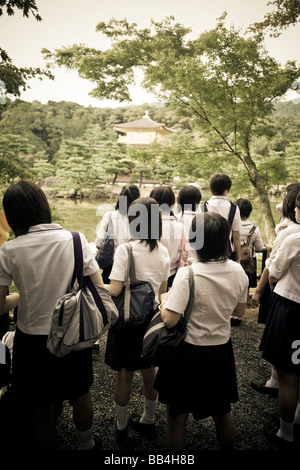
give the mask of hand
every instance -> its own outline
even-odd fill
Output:
[[[161,303],[165,303],[167,301],[169,294],[170,291],[167,292],[162,294],[161,293],[160,299]]]

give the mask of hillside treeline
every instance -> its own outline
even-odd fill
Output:
[[[181,158],[172,158],[172,153],[160,160],[162,150],[154,145],[150,152],[135,152],[126,146],[119,144],[117,132],[113,128],[113,124],[129,122],[140,118],[148,111],[150,118],[176,131],[175,138],[177,151],[180,146],[193,149],[200,148],[205,136],[193,131],[193,122],[187,118],[180,118],[166,106],[158,104],[109,108],[86,107],[70,102],[56,102],[50,101],[46,104],[25,102],[17,99],[0,106],[0,155],[1,185],[5,186],[10,183],[17,177],[27,177],[40,181],[54,176],[57,189],[62,188],[75,195],[80,195],[83,189],[92,192],[99,190],[106,184],[115,182],[119,175],[127,175],[131,181],[140,184],[146,179],[162,182],[177,177],[182,184],[189,179],[207,181],[213,169],[207,168],[201,172],[189,167],[185,168]],[[272,131],[255,139],[252,143],[252,150],[260,161],[275,155],[284,160],[285,172],[280,172],[270,179],[270,187],[298,179],[300,174],[300,103],[290,101],[277,104],[269,122]],[[95,145],[101,148],[95,151]]]

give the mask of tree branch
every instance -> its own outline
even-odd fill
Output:
[[[220,131],[215,127],[207,116],[205,111],[203,107],[199,104],[199,107],[202,109],[203,115],[193,106],[189,103],[182,99],[182,98],[175,96],[176,99],[180,102],[186,106],[188,106],[192,111],[212,128],[219,136],[223,141],[228,148],[228,151],[236,157],[241,161],[252,184],[254,183],[254,181],[251,175],[251,173],[248,166],[242,156],[235,149],[234,150],[230,144]]]

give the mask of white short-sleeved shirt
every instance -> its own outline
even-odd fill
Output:
[[[281,245],[278,249],[269,269],[269,274],[278,279],[279,279],[274,289],[274,292],[281,296],[289,299],[300,304],[300,231],[290,235],[284,239]],[[299,313],[300,315],[300,308]]]
[[[9,286],[13,280],[20,294],[20,300],[18,308],[17,323],[19,329],[26,334],[49,335],[54,306],[57,298],[67,292],[70,286],[74,269],[74,260],[73,239],[70,231],[65,230],[58,224],[42,224],[30,227],[29,232],[25,235],[19,236],[4,243],[0,249],[0,286]],[[83,252],[83,275],[93,275],[99,268],[92,254],[91,249],[84,235],[80,234]]]
[[[162,235],[160,241],[167,249],[170,257],[170,275],[175,274],[177,270],[177,266],[180,256],[182,252],[182,248],[183,238],[185,237],[185,233],[183,224],[175,219],[175,217],[167,214],[162,214]]]
[[[215,212],[219,214],[228,220],[231,204],[229,200],[228,200],[226,196],[212,196],[207,202],[207,210],[211,212]],[[233,219],[232,228],[233,231],[241,231],[241,224],[240,211],[238,205],[236,208],[235,214]]]
[[[230,260],[225,261],[201,262],[196,262],[191,265],[194,273],[194,303],[187,329],[187,335],[185,341],[192,344],[207,346],[212,345],[225,344],[230,338],[231,327],[230,324],[230,317],[238,303],[246,303],[248,292],[248,278],[240,264]],[[165,307],[170,310],[174,311],[183,315],[189,299],[189,271],[187,266],[179,269],[176,275],[168,298]]]
[[[258,251],[258,252],[262,251],[265,245],[263,243],[259,227],[257,225],[256,227],[250,238],[249,247],[250,253],[253,253],[253,257],[255,257],[255,252]],[[253,226],[252,222],[249,220],[242,220],[241,223],[242,227],[241,228],[240,234],[241,244],[246,244],[247,242],[248,237],[249,233]]]
[[[292,234],[299,233],[300,231],[300,224],[298,224],[290,220],[287,224],[287,227],[280,230],[278,232],[275,238],[270,255],[266,260],[265,265],[269,270],[271,265],[276,255],[277,251],[278,250],[285,239],[287,237]]]
[[[130,240],[131,236],[130,235],[129,227],[129,223],[127,215],[122,215],[119,210],[113,210],[115,211],[106,212],[103,217],[98,231],[97,232],[97,236],[95,242],[96,247],[99,247],[101,242],[104,238],[105,234],[107,230],[110,217],[111,215],[111,226],[115,241],[115,249],[119,245],[126,242]]]
[[[159,303],[159,290],[163,281],[167,281],[170,274],[170,258],[167,250],[159,241],[157,248],[150,252],[149,246],[138,240],[130,242],[132,246],[132,253],[134,258],[136,278],[141,281],[148,281],[151,283],[155,293],[155,308]],[[125,244],[122,244],[117,247],[115,254],[114,261],[111,273],[109,277],[112,280],[121,281],[125,282],[128,268],[128,253]]]
[[[196,251],[192,248],[188,240],[189,240],[189,234],[193,218],[199,213],[199,212],[188,210],[183,212],[179,212],[177,215],[176,213],[176,218],[178,221],[183,223],[185,231],[186,241],[186,249],[188,252],[188,257],[193,257],[194,259],[198,259]]]

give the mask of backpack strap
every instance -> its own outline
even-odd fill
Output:
[[[71,232],[73,238],[74,258],[74,270],[72,279],[71,284],[71,288],[72,288],[74,284],[76,279],[77,279],[80,287],[81,288],[83,284],[83,260],[82,247],[79,233],[77,232]]]
[[[236,204],[234,204],[234,203],[230,201],[230,203],[231,205],[229,214],[228,219],[229,227],[231,231],[231,229],[232,225],[236,210]]]
[[[256,230],[257,226],[253,225],[252,226],[250,230],[248,236],[250,242],[250,239],[255,230]]]
[[[204,212],[208,212],[207,206],[208,202],[206,200],[204,203],[200,205],[201,210],[204,214]]]
[[[105,307],[101,298],[89,276],[83,277],[83,254],[81,241],[80,236],[78,232],[71,232],[73,238],[74,256],[75,259],[74,264],[74,270],[72,279],[72,283],[71,288],[74,284],[77,277],[80,290],[86,286],[90,291],[98,308],[102,315],[103,321],[103,325],[106,326],[108,322],[107,313]],[[80,303],[79,337],[83,342],[84,336],[84,329],[83,312],[82,303]]]
[[[250,241],[253,234],[256,229],[257,226],[253,225],[252,226],[248,234],[247,239],[247,243],[248,247],[250,245]],[[252,247],[252,252],[251,254],[253,258],[253,245]]]
[[[110,212],[109,217],[107,224],[106,231],[107,235],[113,237],[114,233],[113,232],[113,227],[112,216],[112,212]]]
[[[186,326],[188,323],[193,306],[194,302],[194,273],[191,265],[188,266],[189,272],[189,293],[190,291],[189,300],[187,306],[184,313],[184,321]]]
[[[129,242],[125,244],[128,254],[128,266],[125,284],[124,303],[124,319],[125,321],[129,320],[130,314],[130,299],[131,295],[130,288],[130,282],[135,282],[136,278],[134,260],[132,252],[132,246]]]

